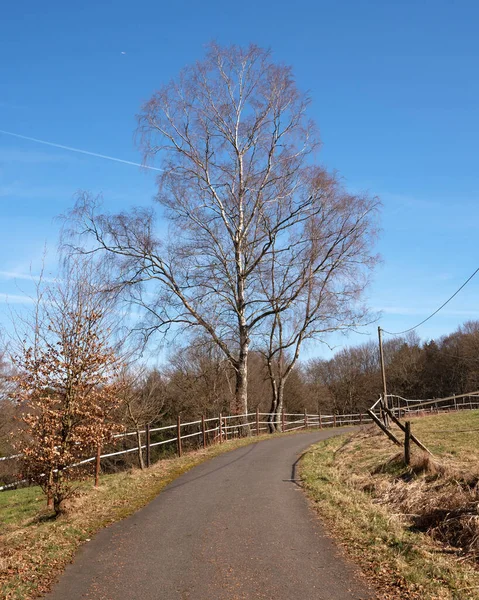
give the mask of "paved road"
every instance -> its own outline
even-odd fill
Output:
[[[359,581],[350,565],[345,562],[323,530],[295,480],[295,465],[300,455],[310,444],[330,436],[332,432],[318,432],[274,439],[244,447],[217,457],[196,467],[173,482],[150,504],[127,519],[103,530],[80,550],[73,564],[67,568],[47,600],[257,600],[354,600],[374,598],[374,594]]]

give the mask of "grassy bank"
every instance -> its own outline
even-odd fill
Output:
[[[102,477],[98,488],[93,488],[90,482],[80,485],[78,496],[70,502],[64,515],[53,521],[45,506],[45,498],[38,487],[27,488],[0,493],[0,597],[9,600],[29,600],[37,597],[48,590],[57,576],[71,560],[79,546],[90,539],[99,529],[128,516],[149,502],[169,483],[181,474],[204,461],[221,453],[265,439],[270,439],[269,435],[235,440],[187,454],[180,458],[173,458],[160,461],[145,471],[135,470]]]
[[[435,455],[431,458],[413,447],[411,467],[405,466],[397,448],[381,433],[373,428],[351,435],[331,439],[317,445],[302,460],[301,474],[308,493],[327,526],[341,542],[347,552],[363,569],[366,575],[379,591],[381,599],[411,599],[432,600],[443,599],[466,600],[479,598],[479,488],[479,430],[479,410],[458,413],[412,419],[412,431]]]

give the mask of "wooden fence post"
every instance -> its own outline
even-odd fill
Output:
[[[256,411],[256,435],[258,436],[260,435],[259,418],[259,409],[257,406]]]
[[[182,455],[181,431],[181,425],[180,414],[178,414],[177,419],[177,452],[179,457],[183,456]]]
[[[151,465],[151,452],[150,448],[151,440],[150,429],[150,425],[148,422],[145,427],[146,433],[146,465],[148,469]]]
[[[206,427],[205,421],[205,417],[203,414],[201,419],[202,423],[202,433],[203,443],[203,447],[205,450],[207,446]]]
[[[411,431],[411,422],[406,420],[405,425],[405,431],[404,454],[405,465],[410,465],[410,453]]]
[[[362,413],[360,413],[359,416],[360,425],[362,425]]]
[[[101,446],[99,443],[97,446],[96,460],[95,465],[95,487],[98,487],[99,483],[100,466],[101,456]]]
[[[282,411],[282,416],[281,414],[282,422],[282,432],[285,432],[285,413],[284,406],[283,404]]]
[[[305,407],[304,412],[304,428],[307,429],[308,429],[308,424],[307,411]]]
[[[319,412],[319,428],[321,429],[323,428],[322,423],[322,419],[321,412]]]
[[[333,413],[333,427],[336,427],[336,413]]]
[[[222,443],[223,432],[222,421],[222,415],[220,412],[219,417],[219,443]]]

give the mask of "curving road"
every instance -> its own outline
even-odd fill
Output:
[[[51,600],[254,600],[351,600],[374,599],[374,595],[358,578],[327,536],[295,480],[295,466],[301,453],[310,445],[337,432],[324,431],[277,438],[253,444],[219,456],[196,467],[173,482],[151,503],[130,517],[103,530],[90,542],[84,545],[47,598]]]

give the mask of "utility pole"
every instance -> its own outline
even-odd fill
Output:
[[[378,327],[379,348],[381,369],[383,389],[383,402],[385,407],[388,408],[387,390],[386,381],[385,367],[384,358],[382,338],[382,332],[380,327]],[[383,415],[385,426],[389,426],[388,419],[386,412]]]

